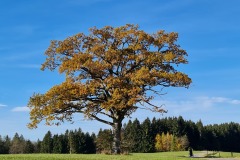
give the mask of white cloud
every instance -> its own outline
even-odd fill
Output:
[[[222,97],[202,97],[202,100],[209,103],[210,106],[211,104],[211,106],[217,103],[228,104],[230,104],[235,105],[240,104],[240,100],[233,99]]]
[[[0,104],[0,107],[6,107],[8,105]]]
[[[41,65],[39,64],[17,64],[9,66],[8,64],[4,64],[2,63],[0,64],[2,68],[4,67],[5,69],[5,67],[9,69],[10,68],[16,68],[31,69],[40,69],[41,67]]]
[[[200,104],[205,107],[211,107],[216,103],[226,103],[228,100],[228,98],[220,97],[197,97],[196,99],[195,97],[195,102],[196,100],[197,104]]]
[[[164,104],[164,109],[168,110],[168,111],[176,114],[180,114],[188,112],[205,112],[210,110],[214,108],[214,107],[227,106],[233,106],[238,105],[240,104],[240,100],[233,99],[224,97],[210,97],[204,96],[206,97],[197,97],[185,100],[179,100],[181,101],[176,100],[156,101],[152,102],[156,105],[160,105]]]
[[[39,64],[22,64],[21,66],[20,64],[18,68],[35,68],[40,69],[41,67],[41,65]]]
[[[14,112],[26,112],[30,111],[28,107],[24,106],[26,107],[16,107],[11,110]]]
[[[236,105],[240,104],[240,100],[231,100],[230,103],[232,104],[236,104]]]
[[[12,32],[14,32],[18,34],[21,34],[27,36],[31,35],[39,28],[37,26],[29,25],[19,25],[15,26],[11,28]]]

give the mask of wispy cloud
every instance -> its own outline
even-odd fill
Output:
[[[6,55],[8,54],[3,55],[3,57],[1,59],[2,62],[7,61],[20,61],[28,59],[36,58],[40,58],[38,57],[43,55],[39,54],[27,53],[23,53],[19,52],[18,54],[14,54]]]
[[[16,107],[11,110],[14,112],[26,112],[30,111],[28,107],[24,106],[25,107]]]
[[[240,104],[240,100],[231,100],[230,103],[232,104],[236,104],[236,105]]]
[[[1,67],[4,68],[9,68],[7,69],[12,68],[17,68],[20,69],[18,68],[27,69],[40,69],[41,67],[41,65],[39,64],[15,64],[11,65],[5,64],[0,64]]]
[[[31,25],[18,25],[16,26],[15,26],[11,28],[12,32],[16,32],[15,33],[27,36],[31,35],[39,28],[37,26]]]
[[[33,68],[40,69],[41,67],[41,65],[39,64],[21,64],[17,67],[22,68]]]
[[[234,99],[223,97],[199,97],[198,99],[205,103],[205,104],[209,106],[213,106],[214,104],[218,104],[220,103],[225,104],[236,105],[240,104],[240,100]]]
[[[0,107],[6,107],[8,105],[0,104]]]
[[[196,97],[186,100],[175,101],[173,100],[158,101],[154,101],[154,104],[158,105],[160,104],[164,104],[163,108],[173,113],[178,114],[189,112],[203,112],[208,111],[214,108],[214,107],[227,106],[235,106],[240,104],[240,100],[223,97],[209,97],[205,96],[203,97]]]

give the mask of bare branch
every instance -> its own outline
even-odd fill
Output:
[[[113,126],[114,124],[114,123],[104,120],[100,118],[95,115],[92,115],[91,113],[90,118],[91,118],[95,119],[100,122]]]

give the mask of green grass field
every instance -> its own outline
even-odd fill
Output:
[[[0,160],[197,160],[203,160],[200,158],[192,158],[188,157],[188,152],[186,151],[184,152],[171,152],[151,153],[135,153],[128,155],[112,155],[92,154],[42,154],[18,154],[0,155]],[[220,156],[225,158],[230,157],[232,156],[231,152],[220,152]],[[214,158],[218,158],[219,156],[219,152],[213,154],[212,152],[208,152],[209,156],[212,156],[214,160]],[[234,158],[235,157],[240,157],[240,153],[233,153]],[[202,153],[200,152],[195,151],[194,153],[195,155],[200,154]]]
[[[234,153],[230,152],[215,152],[209,151],[208,154],[209,155],[205,157],[214,158],[240,158],[240,153],[238,153],[232,152]]]
[[[184,160],[190,160],[194,158],[188,158],[188,152],[162,152],[160,153],[136,153],[128,155],[112,155],[92,154],[71,154],[73,155],[67,154],[22,154],[16,155],[18,154],[12,155],[0,155],[0,160],[177,160],[175,159]]]

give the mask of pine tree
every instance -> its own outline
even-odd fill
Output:
[[[28,139],[25,143],[24,153],[29,153],[27,154],[31,153],[34,153],[35,152],[35,148],[33,143],[29,140]]]
[[[53,146],[52,153],[62,153],[63,148],[62,147],[62,142],[59,136],[57,135],[59,134],[57,134],[53,136]]]
[[[142,129],[140,123],[138,119],[135,119],[132,124],[132,129],[131,136],[133,143],[132,151],[135,152],[141,152],[142,150],[141,141],[142,143],[142,132],[143,134]]]
[[[5,150],[5,145],[3,140],[0,134],[0,154],[4,154]]]
[[[8,154],[10,151],[11,139],[8,135],[4,137],[4,146],[5,152],[3,153]]]
[[[77,153],[85,153],[86,151],[86,142],[85,135],[79,127],[78,131],[74,131],[77,132],[75,134],[77,142]]]
[[[74,154],[77,153],[77,143],[76,145],[77,140],[75,135],[73,131],[70,131],[69,134],[68,138],[69,146],[69,150],[70,154]]]
[[[95,135],[91,135],[91,137],[88,132],[85,134],[85,141],[86,145],[85,148],[85,152],[83,152],[89,154],[92,153],[96,153],[96,146],[94,142],[94,139]]]
[[[11,142],[9,153],[14,154],[20,154],[24,153],[25,143],[25,141],[22,135],[20,137],[17,132],[16,134],[15,132],[15,134]]]
[[[179,116],[177,120],[177,123],[178,127],[177,125],[178,130],[177,128],[178,133],[176,134],[179,138],[180,137],[185,135],[185,122],[182,116]]]
[[[38,138],[37,142],[34,143],[34,149],[35,147],[34,151],[35,149],[35,153],[41,153],[41,143],[42,143]]]
[[[132,132],[133,134],[133,125],[131,120],[129,120],[127,124],[124,124],[123,129],[122,136],[122,140],[121,147],[123,151],[127,153],[129,152],[133,152],[133,147],[135,142],[134,141],[133,136]]]
[[[197,126],[194,122],[190,121],[187,121],[185,125],[185,136],[186,134],[189,142],[189,146],[190,144],[191,148],[197,149],[198,147],[198,145],[200,141],[200,131],[199,131]]]
[[[143,153],[149,152],[153,152],[154,150],[154,139],[152,130],[151,126],[151,122],[149,118],[147,118],[141,125],[142,135],[141,148],[142,146],[141,151],[141,152],[145,152]]]
[[[60,144],[58,145],[61,145],[61,153],[69,153],[68,146],[68,140],[66,136],[62,134],[58,136],[58,140]]]
[[[52,135],[50,131],[48,131],[45,135],[41,144],[41,153],[52,153],[53,145]]]
[[[63,153],[70,153],[70,148],[69,135],[69,130],[66,130],[64,135],[63,136],[64,141],[63,144]]]
[[[112,131],[107,129],[103,130],[101,128],[97,136],[96,142],[97,148],[97,152],[100,153],[110,154],[112,152],[112,148],[113,136]]]

